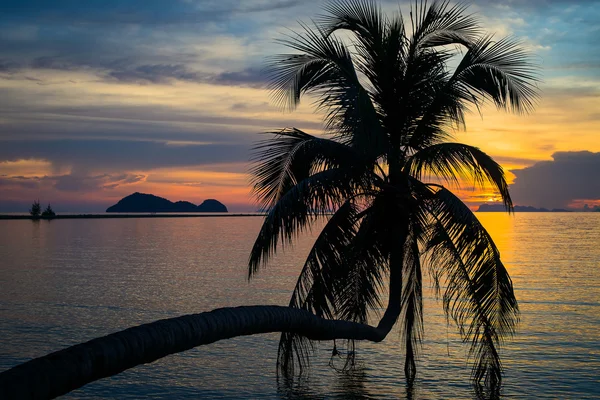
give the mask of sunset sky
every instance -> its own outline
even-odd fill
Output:
[[[39,199],[43,206],[49,201],[57,211],[102,211],[126,195],[138,191],[198,203],[213,197],[226,204],[231,211],[252,211],[256,208],[250,195],[248,171],[249,149],[263,131],[292,126],[314,133],[322,132],[322,116],[315,113],[308,100],[295,112],[286,114],[271,101],[262,71],[267,57],[287,51],[274,40],[320,12],[322,2],[291,0],[143,0],[2,0],[0,8],[0,212],[26,211],[33,200]],[[507,169],[515,204],[543,207],[577,207],[600,204],[600,1],[517,0],[473,2],[470,10],[479,14],[485,28],[499,36],[512,35],[522,39],[540,67],[540,99],[533,114],[525,116],[510,115],[490,107],[469,117],[466,132],[458,132],[457,138],[490,154]],[[493,191],[463,190],[460,195],[472,206],[494,200]],[[407,9],[406,4],[388,0],[381,3],[386,10]]]

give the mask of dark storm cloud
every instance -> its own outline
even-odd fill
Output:
[[[552,155],[553,161],[543,161],[526,168],[512,171],[517,177],[514,183],[509,187],[515,204],[552,208],[566,207],[572,201],[576,199],[600,199],[600,152],[596,153],[585,151],[578,152],[557,152]]]

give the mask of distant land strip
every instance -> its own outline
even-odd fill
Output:
[[[514,212],[572,212],[571,210],[565,209],[556,209],[558,208],[553,209],[539,208],[528,206],[514,205]],[[496,203],[494,204],[481,204],[476,212],[506,212],[505,205]]]
[[[266,215],[262,213],[230,213],[216,214],[212,213],[202,214],[172,214],[162,213],[160,214],[86,214],[64,215],[57,215],[51,218],[39,217],[36,218],[29,215],[4,215],[0,214],[0,220],[46,220],[69,219],[98,219],[131,218],[187,218],[218,217],[263,217]]]

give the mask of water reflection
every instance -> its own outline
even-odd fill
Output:
[[[368,376],[364,368],[356,368],[346,371],[338,372],[332,382],[331,391],[328,393],[317,393],[314,389],[315,385],[311,381],[310,377],[302,376],[293,378],[278,376],[277,381],[277,389],[279,397],[283,399],[308,399],[327,398],[357,400],[374,399],[373,395],[371,395],[367,386]]]
[[[296,247],[281,254],[250,283],[246,282],[246,261],[261,220],[257,218],[200,218],[196,219],[156,219],[21,221],[2,221],[0,231],[0,370],[58,349],[143,322],[220,307],[250,304],[286,304],[313,238],[303,236]],[[403,375],[402,347],[395,330],[381,343],[360,343],[357,347],[357,371],[341,374],[329,367],[332,343],[318,344],[309,375],[289,383],[276,379],[277,334],[238,338],[191,350],[92,384],[65,398],[169,399],[174,398],[268,399],[283,398],[347,398],[472,399],[477,396],[470,383],[466,349],[453,326],[447,327],[440,303],[435,300],[426,282],[424,303],[425,335],[414,388],[407,388]],[[507,342],[501,354],[505,371],[502,398],[596,398],[600,388],[600,355],[598,351],[600,318],[600,214],[505,214],[479,213],[479,217],[497,243],[514,283],[523,318],[514,339]]]
[[[345,371],[337,371],[329,387],[329,391],[317,390],[322,386],[317,384],[310,377],[304,376],[289,378],[278,376],[277,381],[277,391],[280,399],[338,399],[361,400],[389,398],[412,400],[422,398],[432,398],[426,393],[420,393],[418,385],[406,384],[403,376],[398,376],[393,391],[388,388],[377,388],[377,378],[373,376],[373,370],[364,366]],[[480,388],[476,388],[470,397],[476,400],[498,399],[498,392],[491,393]],[[453,398],[461,398],[457,396]]]

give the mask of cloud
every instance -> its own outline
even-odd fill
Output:
[[[156,25],[190,23],[199,23],[221,19],[225,19],[234,14],[243,13],[253,13],[284,9],[296,6],[302,2],[298,0],[261,0],[250,2],[242,0],[175,0],[166,3],[162,0],[145,0],[142,6],[138,0],[54,0],[50,2],[43,0],[5,0],[0,7],[1,13],[8,13],[13,20],[36,18],[51,23],[63,23],[75,20],[82,23],[97,24],[151,24]]]
[[[201,74],[190,70],[184,64],[150,64],[137,66],[125,69],[111,71],[106,75],[119,81],[139,83],[165,83],[172,79],[183,81],[202,81]]]
[[[265,101],[261,102],[238,102],[231,105],[230,108],[231,111],[247,111],[262,112],[272,109],[269,103]]]
[[[322,131],[322,123],[307,101],[293,114],[283,114],[267,101],[266,76],[260,71],[266,57],[287,50],[272,42],[288,28],[296,29],[298,19],[306,22],[323,10],[321,0],[276,0],[145,0],[142,7],[138,0],[7,0],[0,3],[0,160],[14,163],[0,171],[0,184],[35,192],[37,184],[75,201],[75,190],[102,190],[111,195],[128,188],[116,178],[125,172],[133,179],[140,173],[152,175],[139,186],[157,184],[156,173],[163,168],[161,185],[147,189],[167,192],[175,187],[174,171],[189,168],[194,174],[177,179],[186,189],[220,184],[218,179],[195,176],[198,171],[209,172],[228,164],[233,174],[245,171],[249,148],[259,132],[292,125],[313,133]],[[481,14],[486,29],[523,38],[543,65],[544,90],[542,107],[528,121],[486,115],[485,124],[469,123],[470,134],[486,131],[488,135],[473,135],[466,142],[483,147],[512,169],[532,165],[557,149],[600,149],[595,143],[600,83],[600,57],[597,22],[600,14],[596,1],[547,0],[540,1],[514,0],[507,2],[476,0],[470,10]],[[22,165],[15,162],[26,159],[45,160],[49,165]],[[382,0],[385,9],[394,12],[398,7],[397,0]],[[34,176],[49,176],[53,180],[35,180]],[[401,0],[403,10],[412,2]],[[4,189],[2,195],[19,197]]]
[[[88,71],[101,78],[123,83],[163,84],[175,80],[185,81],[226,82],[219,74],[235,74],[260,60],[248,61],[248,57],[255,45],[256,37],[262,34],[262,25],[258,22],[271,12],[279,13],[297,5],[298,1],[269,0],[249,2],[238,0],[206,1],[179,1],[146,0],[143,5],[134,0],[83,1],[56,0],[51,2],[26,0],[22,1],[3,1],[0,6],[0,14],[4,16],[0,21],[0,73],[33,70]],[[236,18],[244,18],[244,24],[231,29],[227,26]],[[24,36],[21,32],[25,27],[29,34]]]
[[[11,73],[16,71],[21,67],[18,63],[11,61],[4,60],[0,59],[0,73]]]
[[[0,72],[5,68],[59,69],[64,71],[93,70],[101,77],[125,83],[162,84],[175,80],[212,82],[227,85],[258,87],[264,83],[264,78],[254,66],[262,63],[265,56],[274,52],[265,50],[266,41],[271,44],[276,30],[292,25],[308,13],[311,17],[322,11],[319,1],[279,0],[244,1],[240,0],[183,0],[166,3],[161,0],[146,0],[142,8],[135,0],[57,0],[50,2],[42,0],[19,1],[3,1],[0,12],[7,17],[0,21]],[[516,34],[538,49],[559,46],[556,51],[559,57],[544,54],[543,64],[552,68],[574,65],[597,72],[597,67],[585,68],[599,59],[590,49],[598,49],[596,23],[599,13],[593,11],[594,1],[545,0],[541,1],[516,0],[501,6],[495,1],[476,1],[473,8],[483,16],[487,14],[494,21],[492,29],[486,19],[486,28],[496,30],[496,25],[508,27],[508,33]],[[240,43],[233,51],[217,41],[218,36]],[[397,8],[398,1],[385,2],[392,8]],[[549,23],[549,18],[557,18],[557,23]],[[569,28],[575,24],[581,28],[575,30]],[[254,54],[245,54],[252,46]]]
[[[36,69],[55,69],[60,70],[71,71],[77,69],[77,65],[65,60],[55,56],[42,56],[36,58],[31,61],[30,67]]]
[[[267,75],[257,67],[250,67],[237,70],[225,70],[221,72],[202,72],[192,66],[194,57],[180,56],[167,57],[155,54],[150,57],[146,57],[142,54],[138,54],[139,58],[135,59],[130,58],[100,59],[95,56],[83,57],[80,53],[66,56],[43,56],[37,57],[27,64],[0,60],[0,73],[15,75],[18,72],[41,70],[53,70],[70,72],[77,71],[92,72],[98,79],[113,82],[147,84],[166,84],[176,81],[206,83],[219,85],[249,87],[254,88],[264,88],[268,81]],[[142,63],[145,61],[152,61],[152,63]],[[171,63],[174,59],[179,63]],[[37,81],[43,81],[37,77]]]
[[[266,74],[257,68],[248,68],[240,71],[228,72],[223,72],[215,76],[209,81],[219,84],[231,86],[242,86],[258,88],[265,88],[268,81],[268,78]]]
[[[85,192],[114,189],[120,185],[133,184],[145,180],[146,176],[139,174],[122,174],[116,175],[104,174],[92,176],[76,175],[70,174],[66,175],[51,177],[44,177],[45,180],[53,181],[54,188],[61,191],[74,192]]]
[[[44,189],[53,188],[60,191],[67,192],[91,192],[114,189],[122,185],[133,184],[144,181],[147,175],[139,174],[126,174],[110,174],[90,175],[92,176],[74,174],[35,176],[32,177],[0,175],[0,187],[26,189]]]
[[[283,114],[275,107],[269,107],[267,92],[254,89],[197,84],[177,85],[157,88],[151,85],[139,86],[124,86],[101,83],[59,83],[41,86],[34,82],[5,82],[4,88],[0,80],[0,140],[102,139],[111,140],[137,140],[163,142],[170,141],[222,144],[249,144],[257,139],[255,133],[287,126],[296,126],[303,129],[321,130],[322,125],[320,118],[309,109],[291,114]],[[66,78],[61,76],[55,82]]]
[[[265,88],[267,81],[267,76],[257,68],[248,68],[236,71],[227,71],[214,74],[198,72],[191,69],[184,64],[146,64],[144,65],[126,65],[119,68],[112,67],[109,71],[103,74],[104,76],[121,82],[147,84],[148,83],[169,83],[173,80],[206,83],[229,86],[236,86],[256,88]]]
[[[7,189],[11,188],[30,189],[36,189],[40,187],[40,179],[36,177],[12,176],[0,175],[0,188],[4,188]]]
[[[580,152],[557,152],[552,155],[553,161],[542,161],[524,169],[510,170],[516,175],[516,179],[509,188],[515,204],[539,207],[555,208],[566,207],[576,199],[600,200],[600,152],[578,151]]]
[[[519,157],[500,155],[495,155],[494,154],[493,159],[501,164],[511,164],[521,166],[529,166],[540,160],[537,160],[524,157]]]
[[[14,161],[22,159],[39,159],[48,161],[56,168],[65,167],[81,171],[100,171],[108,173],[113,173],[121,171],[144,171],[158,168],[196,166],[204,166],[212,164],[238,162],[248,160],[248,145],[243,144],[235,145],[218,144],[196,145],[169,145],[165,143],[155,142],[115,140],[82,140],[20,141],[5,141],[0,148],[0,161]],[[66,190],[72,183],[70,176],[58,185]]]
[[[512,7],[530,9],[543,9],[552,6],[560,6],[564,12],[571,6],[592,5],[596,4],[598,0],[512,0],[500,3],[493,0],[478,0],[473,3],[477,5],[496,5],[500,8]]]

